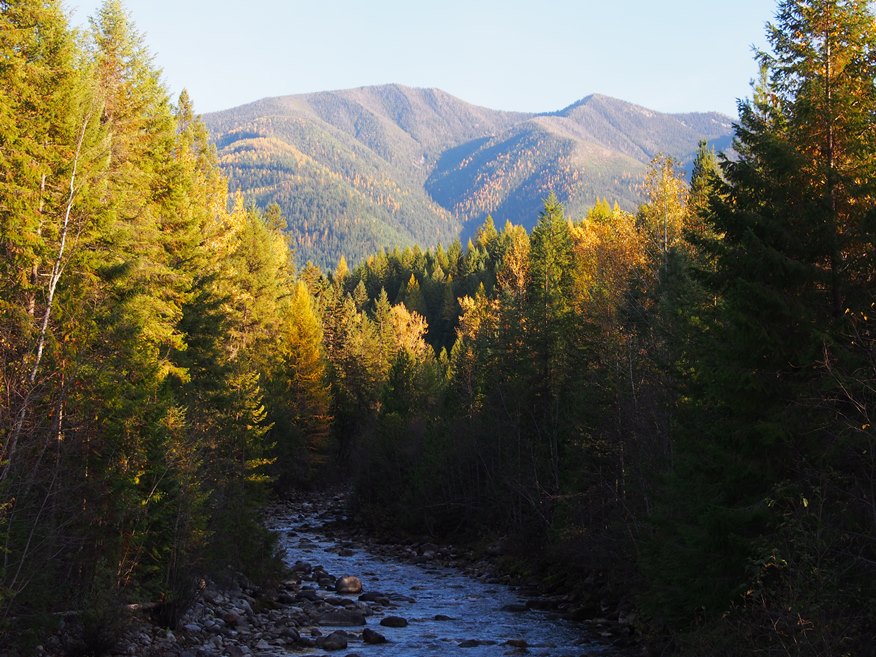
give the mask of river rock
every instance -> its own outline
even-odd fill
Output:
[[[408,621],[402,617],[396,616],[387,616],[380,621],[380,625],[383,626],[397,628],[402,628],[408,626]]]
[[[280,633],[280,635],[289,641],[294,643],[300,641],[300,635],[297,629],[293,627],[284,627]]]
[[[296,597],[296,601],[299,602],[306,601],[315,602],[320,600],[320,596],[318,594],[314,589],[306,588],[299,591]]]
[[[369,628],[365,628],[363,631],[362,636],[364,643],[369,644],[379,644],[386,643],[387,639],[380,633]]]
[[[321,626],[337,626],[341,627],[366,625],[366,620],[364,614],[356,611],[346,610],[333,610],[321,614],[317,619],[317,624]]]
[[[335,590],[341,594],[357,594],[362,592],[362,583],[358,577],[352,576],[344,576],[338,578],[335,583]]]
[[[367,592],[359,596],[358,600],[361,602],[371,602],[386,606],[390,604],[390,600],[387,594],[385,594],[380,592],[373,591]]]
[[[348,644],[347,636],[344,632],[336,631],[328,635],[317,639],[317,646],[330,651],[347,649]]]
[[[388,596],[392,602],[416,603],[416,599],[412,597],[396,593],[392,593]]]
[[[249,601],[245,598],[244,598],[240,600],[239,599],[238,604],[243,613],[249,616],[253,616],[254,612]]]
[[[222,620],[228,625],[234,627],[242,625],[244,623],[244,619],[240,614],[232,612],[227,612],[222,615]]]
[[[528,649],[528,641],[521,639],[510,639],[505,642],[505,645],[516,648],[521,649]]]

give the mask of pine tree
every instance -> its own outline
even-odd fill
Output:
[[[70,561],[50,559],[69,545],[62,529],[77,505],[70,492],[79,481],[67,469],[70,450],[59,443],[69,426],[68,417],[81,341],[88,328],[75,311],[87,302],[88,280],[95,272],[86,255],[101,231],[101,216],[94,212],[95,196],[94,185],[104,171],[102,152],[104,136],[90,73],[58,2],[6,2],[0,15],[0,171],[0,368],[3,372],[0,430],[0,530],[5,548],[0,571],[0,609],[5,617],[17,606],[55,607],[61,595],[79,596],[78,579],[58,576]],[[0,640],[6,638],[4,627],[0,627]]]
[[[724,624],[735,623],[733,654],[750,653],[754,646],[792,646],[801,654],[818,654],[819,646],[842,644],[850,654],[865,649],[868,622],[851,609],[873,608],[874,588],[851,583],[874,582],[872,564],[848,556],[864,546],[855,536],[865,510],[850,501],[871,476],[849,467],[868,439],[844,420],[846,395],[835,387],[853,346],[842,311],[868,305],[874,268],[865,227],[874,207],[873,139],[876,134],[876,28],[867,2],[832,0],[784,0],[767,34],[774,52],[757,55],[764,74],[752,100],[741,103],[735,146],[740,158],[722,165],[726,182],[718,182],[708,205],[707,242],[715,273],[707,278],[711,302],[699,311],[708,339],[696,349],[687,404],[682,410],[677,457],[652,573],[659,583],[657,598],[664,617],[683,627],[699,614],[713,620],[735,603],[738,612],[724,616]]]
[[[529,288],[528,292],[534,341],[535,356],[539,362],[539,378],[546,387],[544,394],[555,400],[565,383],[564,367],[567,360],[568,334],[572,295],[572,237],[562,206],[552,193],[545,201],[543,210],[531,234]],[[551,404],[546,397],[545,410]]]
[[[698,145],[698,149],[691,170],[690,186],[687,205],[691,214],[696,217],[703,217],[708,211],[708,204],[717,180],[720,175],[717,157],[713,148],[709,148],[708,144],[705,140],[701,140]]]

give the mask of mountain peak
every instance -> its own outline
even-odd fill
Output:
[[[323,267],[333,267],[342,252],[353,262],[384,247],[449,242],[480,224],[486,215],[531,227],[537,218],[542,198],[555,191],[572,218],[580,216],[599,198],[607,198],[632,211],[640,201],[639,183],[653,154],[662,152],[689,163],[700,139],[729,140],[730,119],[716,115],[669,115],[600,94],[591,94],[558,111],[537,114],[501,111],[473,105],[439,89],[387,84],[271,98],[203,117],[217,145],[221,165],[233,188],[243,190],[248,200],[263,206],[276,201],[282,208],[301,262],[311,259]]]
[[[570,116],[580,111],[587,110],[632,112],[641,114],[648,117],[663,113],[636,104],[603,94],[595,93],[588,95],[555,113],[561,116]]]

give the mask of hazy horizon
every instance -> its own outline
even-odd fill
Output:
[[[736,100],[750,95],[750,81],[756,74],[751,45],[764,46],[764,24],[773,17],[774,4],[753,0],[724,5],[686,0],[673,0],[657,5],[640,0],[618,3],[545,2],[537,6],[523,1],[445,2],[439,7],[383,0],[363,5],[347,1],[308,3],[256,0],[242,14],[239,3],[195,1],[181,3],[168,0],[129,0],[125,5],[160,69],[172,95],[188,88],[200,113],[222,110],[270,97],[388,84],[440,89],[476,105],[507,111],[542,112],[559,110],[595,92],[664,112],[718,111],[736,117]],[[83,26],[100,5],[102,0],[71,0],[65,4],[74,25]]]

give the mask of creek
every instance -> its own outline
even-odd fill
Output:
[[[362,627],[343,628],[350,636],[349,648],[342,655],[354,653],[363,657],[435,657],[449,655],[472,657],[492,657],[502,655],[530,655],[534,657],[578,657],[593,655],[611,656],[621,654],[600,637],[595,626],[570,621],[547,611],[539,611],[515,588],[468,575],[458,569],[427,558],[414,563],[400,557],[379,553],[333,535],[329,523],[338,517],[318,503],[301,502],[294,511],[272,515],[268,522],[269,528],[278,533],[287,564],[300,571],[315,568],[326,573],[323,583],[345,576],[355,576],[362,582],[362,593],[383,594],[384,604],[370,605],[365,627],[378,631],[388,640],[385,644],[367,645],[361,639]],[[311,585],[312,595],[357,600],[360,594],[341,595],[316,583]],[[406,627],[386,627],[379,623],[386,616],[402,617],[409,622]],[[301,636],[324,634],[328,628],[300,627]],[[310,649],[306,654],[325,654],[322,649]]]

